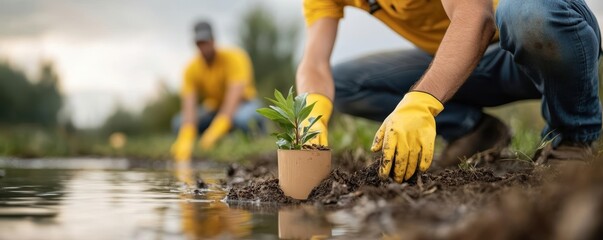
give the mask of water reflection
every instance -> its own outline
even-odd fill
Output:
[[[224,202],[226,193],[219,181],[225,177],[223,169],[186,165],[175,166],[172,170],[66,170],[44,169],[4,169],[5,175],[0,181],[0,239],[205,239],[230,239],[234,238],[255,239],[321,239],[345,235],[349,230],[343,224],[333,225],[329,224],[325,213],[311,206],[299,208],[285,208],[275,205],[252,202]]]
[[[198,179],[189,163],[179,163],[175,168],[174,173],[177,179],[182,183],[186,184],[188,189],[192,189],[199,187],[192,192],[194,195],[192,199],[198,199],[206,201],[184,201],[179,204],[181,212],[182,224],[182,229],[189,238],[198,239],[214,238],[218,236],[242,238],[251,235],[252,230],[251,217],[251,213],[247,211],[239,209],[230,209],[228,205],[222,201],[225,197],[226,193],[217,187],[218,183],[216,178],[205,178],[201,175]],[[184,199],[191,199],[190,193],[180,195]]]
[[[296,208],[292,209],[284,208],[279,210],[278,215],[278,220],[279,238],[288,239],[326,239],[331,237],[331,230],[332,228],[326,220],[317,215],[309,214],[305,209]]]

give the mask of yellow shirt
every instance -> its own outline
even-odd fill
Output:
[[[208,66],[203,57],[200,55],[194,58],[185,69],[184,78],[181,94],[184,95],[193,92],[197,94],[204,107],[215,111],[221,106],[227,89],[230,84],[238,83],[242,83],[246,85],[244,92],[244,100],[250,100],[256,97],[256,90],[254,85],[252,65],[250,59],[247,54],[243,49],[235,48],[217,48],[216,55],[212,64]]]
[[[381,8],[372,14],[397,33],[411,42],[419,48],[433,55],[439,46],[450,23],[449,19],[440,0],[377,0]],[[304,0],[303,6],[306,25],[310,26],[317,20],[323,18],[331,18],[340,19],[344,17],[344,6],[353,6],[369,12],[370,8],[367,0]],[[492,0],[495,9],[499,0]],[[498,40],[498,34],[494,37],[493,41]]]

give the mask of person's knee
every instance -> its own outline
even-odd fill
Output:
[[[563,0],[539,0],[535,1],[517,0],[501,0],[496,9],[496,19],[498,23],[503,24],[509,22],[524,23],[515,25],[511,30],[519,30],[531,27],[528,23],[540,22],[543,23],[550,19],[551,13],[556,10],[560,10],[564,8],[562,4]]]
[[[365,78],[365,73],[359,71],[357,62],[352,61],[335,65],[332,69],[332,74],[335,86],[335,91],[337,95],[344,97],[355,94],[360,87],[360,83],[363,82],[363,78]]]
[[[576,46],[580,45],[591,46],[584,43],[580,43],[575,41],[590,42],[586,40],[581,40],[576,38],[576,31],[583,22],[580,16],[573,14],[571,3],[566,0],[533,1],[517,0],[501,0],[497,9],[496,18],[500,33],[500,44],[502,48],[512,53],[517,63],[532,65],[536,64],[540,67],[544,67],[553,68],[570,64],[574,64],[580,61],[579,56],[576,52]],[[600,46],[595,46],[594,52]]]
[[[233,119],[233,125],[234,129],[238,129],[243,131],[247,131],[249,127],[247,122],[240,119],[235,119],[237,118]]]
[[[496,19],[501,35],[501,39],[513,38],[516,40],[523,40],[528,42],[545,38],[551,38],[554,31],[550,31],[557,24],[555,20],[559,18],[553,15],[553,12],[560,10],[564,8],[561,4],[562,0],[540,0],[536,1],[514,0],[501,0],[496,11]]]
[[[350,63],[342,63],[344,64],[339,64],[333,67],[332,72],[335,85],[335,96],[333,104],[336,110],[345,113],[350,113],[355,112],[356,107],[353,100],[355,96],[359,93],[360,86],[359,82],[362,80],[357,79],[362,77],[362,73],[358,72],[354,65]]]
[[[366,102],[366,100],[362,100],[338,101],[336,99],[334,106],[337,111],[343,113],[348,114],[353,116],[357,116],[369,118],[373,118],[369,116],[371,116],[373,111],[370,106]]]
[[[254,111],[239,111],[234,117],[233,115],[232,123],[234,128],[241,130],[246,133],[250,132],[251,131],[256,130],[256,128],[260,128],[260,131],[263,126],[260,125],[262,120],[263,120],[261,116]]]
[[[568,7],[560,0],[544,0],[536,1],[514,0],[501,0],[497,9],[496,16],[497,25],[500,32],[501,47],[506,50],[521,58],[524,53],[528,53],[534,57],[543,57],[550,60],[559,59],[562,52],[563,45],[557,35],[560,34],[560,27],[563,27],[558,16],[553,13]]]

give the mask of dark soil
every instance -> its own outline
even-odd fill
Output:
[[[423,192],[435,193],[454,191],[456,187],[477,184],[483,185],[484,191],[493,187],[501,187],[517,181],[528,181],[528,173],[531,169],[527,169],[522,172],[508,173],[498,177],[489,169],[481,168],[445,170],[437,173],[423,173],[406,183],[398,184],[389,179],[383,180],[378,177],[379,161],[374,161],[372,164],[350,173],[347,169],[339,168],[332,170],[328,177],[312,190],[307,200],[301,201],[286,197],[278,185],[278,180],[269,163],[262,162],[251,168],[246,168],[233,164],[228,171],[230,190],[228,194],[228,201],[254,201],[286,204],[315,203],[327,206],[347,207],[360,197],[392,199],[399,196],[420,198]],[[354,164],[347,164],[354,169],[359,168]]]
[[[378,164],[367,159],[353,159],[349,156],[334,158],[335,169],[311,193],[308,200],[300,201],[284,196],[277,183],[275,160],[259,162],[251,167],[231,166],[228,179],[224,183],[229,189],[228,200],[238,205],[249,201],[291,205],[313,205],[333,212],[327,217],[332,224],[357,224],[358,234],[346,238],[370,239],[382,237],[386,234],[395,238],[414,239],[603,239],[603,160],[584,168],[566,168],[561,171],[524,162],[502,162],[498,165],[491,162],[485,167],[472,166],[418,174],[411,181],[401,184],[388,180],[382,180],[377,176]]]
[[[228,175],[232,178],[238,178],[241,180],[231,183],[231,188],[228,194],[228,200],[235,201],[252,201],[269,202],[285,204],[294,203],[306,203],[319,202],[325,204],[338,204],[339,198],[350,199],[349,193],[352,193],[362,186],[367,186],[380,187],[392,181],[383,181],[378,178],[377,173],[378,162],[351,174],[344,170],[339,168],[331,171],[328,177],[319,184],[310,194],[308,200],[302,201],[293,199],[284,195],[278,184],[278,181],[270,171],[260,171],[267,174],[261,177],[254,168],[248,169],[239,169],[241,166],[230,166]],[[266,168],[268,167],[261,163],[259,168]],[[238,175],[234,175],[235,171]]]
[[[314,150],[327,151],[331,149],[327,147],[328,146],[313,144],[307,144],[302,146],[302,149],[307,150]]]

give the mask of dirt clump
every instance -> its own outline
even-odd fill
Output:
[[[279,186],[279,181],[275,178],[261,181],[252,181],[242,187],[238,187],[232,188],[229,192],[227,196],[229,200],[234,200],[267,202],[284,203],[282,204],[298,203],[298,201],[285,195]]]
[[[228,201],[254,201],[287,204],[313,203],[325,206],[338,207],[348,207],[353,205],[355,201],[362,197],[370,199],[385,199],[389,200],[397,198],[417,199],[427,194],[446,195],[456,191],[458,187],[468,188],[473,187],[476,192],[485,192],[499,188],[517,180],[526,180],[527,173],[512,173],[500,176],[496,176],[491,170],[479,168],[468,170],[455,169],[441,171],[437,173],[426,173],[418,174],[413,181],[400,184],[396,183],[390,179],[383,180],[378,176],[379,166],[379,161],[375,161],[371,164],[351,173],[345,169],[339,168],[332,170],[328,177],[312,190],[307,200],[302,201],[293,199],[284,195],[278,184],[275,174],[269,174],[270,171],[263,171],[264,175],[258,176],[256,169],[236,169],[231,171],[240,173],[228,175],[235,181],[226,181],[229,185]],[[261,165],[257,168],[266,168]]]
[[[237,169],[231,165],[229,172],[240,172],[237,174],[228,174],[233,178],[241,178],[238,180],[226,182],[230,184],[230,189],[228,195],[228,200],[235,201],[254,201],[284,203],[308,203],[337,204],[341,199],[351,200],[360,193],[349,194],[364,186],[380,187],[392,182],[389,180],[382,181],[378,176],[378,161],[362,169],[351,174],[344,170],[339,168],[332,170],[326,179],[325,179],[311,191],[307,200],[303,201],[293,199],[284,195],[278,184],[278,180],[272,176],[254,176],[256,171],[252,169]]]
[[[603,239],[603,177],[603,161],[585,168],[567,169],[554,169],[537,165],[530,176],[516,175],[500,183],[503,187],[495,188],[471,184],[455,186],[453,191],[439,197],[435,194],[416,199],[412,202],[398,201],[389,201],[381,206],[363,211],[366,207],[359,204],[350,209],[341,210],[348,213],[353,212],[358,221],[368,225],[377,218],[382,220],[379,227],[365,228],[361,238],[381,234],[377,229],[389,231],[391,235],[408,237],[412,239],[585,239]],[[376,201],[361,199],[362,204],[374,205]]]
[[[302,146],[303,151],[304,150],[312,150],[327,151],[331,149],[327,147],[327,146],[315,144],[306,144]]]
[[[487,167],[471,166],[417,174],[410,181],[400,184],[389,179],[383,180],[378,177],[378,160],[368,164],[362,160],[348,163],[343,159],[334,159],[334,166],[338,166],[311,192],[308,200],[300,201],[286,197],[280,190],[274,173],[275,165],[262,165],[266,170],[258,171],[252,167],[243,171],[240,166],[226,182],[230,189],[228,200],[238,202],[252,201],[285,204],[301,204],[327,210],[326,218],[329,223],[355,229],[355,233],[346,235],[345,239],[371,239],[389,236],[393,238],[418,239],[603,239],[603,158],[588,166],[572,169],[556,169],[524,161],[501,161],[501,165],[495,161],[489,162]],[[243,181],[231,181],[240,177]]]

